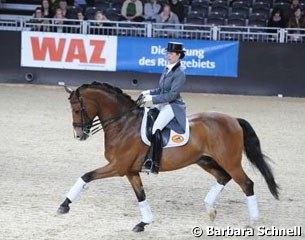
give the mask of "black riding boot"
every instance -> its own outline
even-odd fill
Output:
[[[152,137],[151,144],[150,148],[146,157],[146,160],[142,169],[142,172],[149,172],[153,173],[158,174],[160,165],[160,162],[162,154],[162,137],[160,129],[159,131],[158,129]]]

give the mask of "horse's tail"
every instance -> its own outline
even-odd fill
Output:
[[[261,150],[260,143],[259,139],[254,130],[250,124],[250,123],[243,119],[237,119],[239,123],[243,130],[244,136],[244,150],[248,159],[249,159],[252,164],[256,166],[265,179],[266,182],[271,193],[274,197],[275,199],[279,199],[279,187],[275,181],[271,168],[267,162],[265,160],[269,158],[263,154]]]

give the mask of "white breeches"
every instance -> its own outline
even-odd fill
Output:
[[[155,122],[152,130],[152,134],[153,134],[158,130],[163,130],[163,129],[174,117],[174,113],[170,104],[161,104],[156,106],[160,111],[158,116]]]

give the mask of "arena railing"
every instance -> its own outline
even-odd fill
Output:
[[[84,33],[84,21],[78,20],[65,19],[45,18],[30,18],[32,19],[28,19],[23,22],[23,26],[28,30],[33,31],[49,32],[70,33]]]
[[[242,41],[253,42],[277,42],[279,43],[284,41],[284,39],[283,34],[286,33],[281,30],[283,29],[277,28],[258,27],[254,26],[252,27],[236,26],[219,26],[218,36],[217,39],[220,40]]]
[[[152,36],[148,36],[150,37],[169,38],[191,39],[198,40],[203,39],[208,40],[212,40],[213,38],[213,27],[209,26],[198,25],[186,24],[167,24],[153,23],[151,27],[152,27]]]
[[[288,43],[305,43],[305,29],[298,29],[292,28],[288,28],[284,30],[286,31],[286,33],[285,38],[286,36],[285,42]]]
[[[22,25],[18,19],[0,19],[0,30],[7,30],[18,31],[22,30]]]
[[[86,21],[66,19],[62,20],[54,19],[18,18],[14,20],[8,20],[0,19],[0,29],[22,30],[41,31],[55,32],[74,33],[88,34],[109,35],[121,36],[142,37],[176,38],[199,40],[218,40],[258,42],[294,43],[305,43],[305,29],[293,29],[273,28],[250,26],[221,26],[203,25],[181,24],[174,25],[172,24],[162,24],[146,22],[139,23],[135,22],[126,22],[108,21],[100,23],[101,22],[90,20]]]
[[[146,23],[142,23],[115,21],[102,21],[104,22],[98,21],[90,20],[86,22],[88,26],[87,29],[87,33],[91,34],[108,35],[124,36],[141,37],[146,37],[148,34],[148,27]]]

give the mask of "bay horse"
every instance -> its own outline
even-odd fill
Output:
[[[57,210],[58,214],[64,214],[69,212],[71,203],[79,196],[86,184],[94,180],[118,176],[126,176],[130,183],[138,200],[142,219],[132,230],[136,232],[144,231],[145,226],[153,222],[153,215],[146,198],[140,175],[142,164],[149,147],[141,141],[140,130],[144,109],[139,102],[134,100],[120,89],[105,83],[92,82],[94,83],[83,85],[75,90],[65,87],[66,91],[70,94],[69,98],[71,106],[75,139],[84,140],[89,137],[91,128],[95,125],[93,119],[98,118],[104,131],[105,143],[105,158],[109,163],[105,166],[89,172],[80,177],[72,187],[64,201]],[[215,220],[216,214],[215,203],[219,194],[227,183],[232,179],[239,185],[246,196],[249,215],[250,224],[257,222],[259,218],[259,214],[257,202],[254,192],[254,183],[246,174],[242,167],[241,161],[243,151],[254,166],[258,168],[265,180],[272,195],[277,199],[279,198],[279,189],[265,155],[261,151],[260,142],[253,128],[246,120],[232,117],[221,113],[209,112],[207,113],[199,113],[188,116],[190,127],[190,138],[187,144],[181,147],[167,148],[163,150],[160,167],[160,172],[171,171],[186,167],[192,164],[196,164],[216,178],[216,183],[208,193],[204,200],[207,212],[211,220]]]

